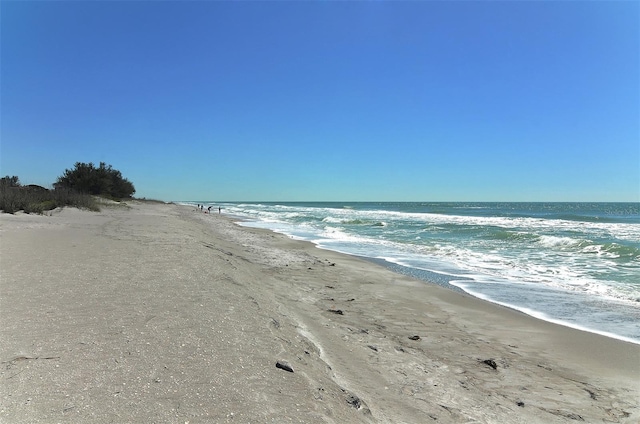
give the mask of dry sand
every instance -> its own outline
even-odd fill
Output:
[[[514,423],[639,422],[640,346],[550,324],[480,300],[396,274],[368,261],[327,251],[265,231],[242,228],[224,216],[203,214],[184,206],[129,202],[129,206],[107,207],[97,214],[67,208],[50,216],[0,215],[0,422],[5,423],[93,422],[134,423],[267,422]],[[294,373],[275,367],[278,360],[290,364]]]

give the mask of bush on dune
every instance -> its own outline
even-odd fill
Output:
[[[63,175],[57,178],[53,191],[36,185],[21,186],[18,176],[7,176],[0,179],[0,209],[6,213],[13,213],[22,210],[26,213],[40,213],[60,207],[68,206],[87,209],[96,211],[100,209],[93,195],[116,200],[131,198],[135,190],[133,184],[122,176],[121,172],[102,162],[97,168],[91,163],[76,162],[74,169],[66,169]]]
[[[123,177],[120,171],[113,169],[111,165],[101,162],[97,168],[91,163],[87,163],[77,162],[74,169],[67,169],[54,185],[57,188],[69,188],[81,193],[101,196],[114,199],[129,198],[135,193],[135,189],[133,185],[130,181]]]
[[[35,185],[30,185],[24,186],[20,185],[18,177],[12,177],[6,176],[0,180],[0,209],[6,213],[14,213],[21,210],[27,213],[40,213],[60,207],[68,206],[93,210],[98,210],[97,204],[92,196],[76,192],[72,190],[63,188],[58,188],[51,190]]]

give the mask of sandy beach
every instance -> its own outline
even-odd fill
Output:
[[[225,215],[203,214],[188,206],[133,201],[103,207],[100,213],[65,208],[48,216],[0,214],[0,423],[225,423],[299,422],[304,423],[635,423],[640,422],[640,346],[534,319],[521,313],[394,273],[370,261],[331,252],[271,232],[240,227]]]

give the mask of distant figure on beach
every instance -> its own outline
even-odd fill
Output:
[[[208,209],[209,215],[211,212],[211,206],[209,206]]]
[[[219,215],[221,212],[221,207],[217,208],[219,209]]]

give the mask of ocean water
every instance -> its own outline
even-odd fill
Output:
[[[427,202],[405,203],[216,203],[204,201],[185,203],[221,206],[224,212],[243,219],[240,225],[269,229],[297,239],[311,241],[321,248],[359,256],[382,263],[395,271],[470,294],[483,299],[516,309],[538,318],[640,344],[640,203],[431,203]]]

